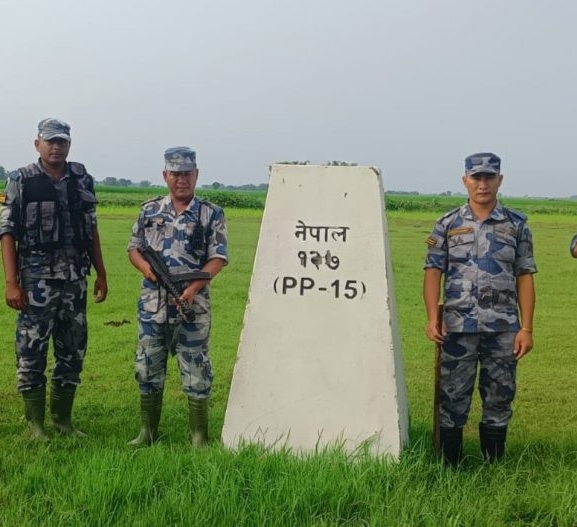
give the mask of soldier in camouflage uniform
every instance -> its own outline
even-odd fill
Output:
[[[577,235],[575,235],[572,239],[570,245],[570,251],[571,255],[575,258],[577,258]]]
[[[41,121],[38,126],[38,135],[34,143],[40,157],[38,162],[8,173],[6,191],[0,195],[0,235],[6,283],[6,304],[18,311],[16,335],[17,387],[23,397],[26,414],[34,439],[47,440],[44,428],[47,352],[51,335],[53,340],[55,361],[53,374],[50,407],[54,425],[61,433],[79,436],[85,435],[72,425],[71,412],[87,346],[87,324],[86,317],[87,277],[92,263],[97,274],[94,286],[95,302],[103,302],[107,294],[107,284],[96,221],[94,183],[82,164],[66,161],[70,147],[70,126],[62,121],[50,118]]]
[[[533,275],[537,270],[533,256],[532,235],[523,214],[504,207],[497,201],[497,193],[502,181],[499,157],[491,153],[478,153],[466,158],[463,182],[468,192],[468,203],[446,214],[439,219],[427,240],[428,250],[425,263],[424,296],[428,319],[426,334],[429,339],[442,345],[441,360],[440,403],[441,446],[445,461],[454,467],[459,463],[462,449],[463,428],[468,418],[478,362],[480,367],[479,390],[482,401],[482,418],[479,428],[482,453],[486,460],[493,461],[503,457],[508,423],[512,415],[511,404],[515,396],[516,363],[533,348],[532,334],[535,299]],[[444,308],[442,329],[436,326],[442,274],[444,277]]]
[[[226,225],[222,209],[204,200],[197,198],[194,194],[198,176],[195,152],[186,146],[166,149],[163,176],[169,190],[169,196],[155,198],[143,204],[133,229],[128,248],[130,261],[143,275],[141,294],[138,304],[139,340],[135,357],[135,376],[140,389],[141,429],[139,435],[128,444],[135,446],[148,445],[157,440],[168,357],[169,353],[176,355],[183,389],[188,399],[191,440],[194,446],[202,446],[208,442],[208,405],[213,375],[208,353],[211,316],[209,280],[189,280],[184,276],[192,271],[205,271],[214,277],[228,261]],[[181,299],[193,306],[195,316],[192,322],[184,319],[166,290],[158,285],[150,266],[139,251],[148,245],[159,254],[177,283],[183,275]]]

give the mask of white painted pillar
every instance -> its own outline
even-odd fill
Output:
[[[367,443],[372,453],[398,456],[408,437],[408,412],[395,304],[392,269],[383,199],[384,195],[379,171],[371,167],[349,166],[273,165],[239,347],[223,429],[223,444],[234,449],[241,441],[276,448],[287,446],[299,452],[310,452],[319,447],[340,443],[348,453]]]

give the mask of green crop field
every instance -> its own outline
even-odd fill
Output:
[[[210,418],[211,444],[203,450],[193,450],[187,440],[187,409],[173,359],[169,363],[169,375],[161,424],[162,440],[152,447],[134,450],[125,445],[139,430],[138,393],[131,364],[136,343],[136,305],[140,278],[128,262],[125,249],[139,202],[163,190],[150,188],[136,194],[101,190],[99,215],[103,249],[109,277],[109,299],[103,304],[89,306],[89,348],[74,413],[77,426],[90,435],[82,440],[58,436],[48,422],[49,444],[36,444],[28,438],[21,399],[15,389],[14,328],[15,312],[5,307],[0,312],[0,504],[0,526],[157,526],[180,525],[235,526],[572,526],[577,524],[577,348],[575,341],[577,262],[569,256],[568,243],[577,230],[574,202],[558,200],[515,200],[507,203],[530,214],[539,272],[536,276],[537,304],[534,335],[536,348],[520,362],[514,416],[510,428],[506,461],[502,465],[487,466],[481,461],[476,430],[480,410],[477,393],[466,433],[465,463],[461,471],[446,470],[431,452],[430,430],[433,382],[433,346],[424,336],[425,317],[421,297],[422,264],[426,238],[437,215],[465,199],[387,196],[388,216],[399,319],[411,419],[410,444],[397,463],[360,453],[350,457],[337,448],[300,458],[288,452],[268,452],[252,445],[232,453],[219,444],[262,213],[255,201],[264,201],[264,194],[247,195],[245,203],[227,201],[241,198],[225,194],[208,196],[225,206],[229,225],[231,264],[215,279],[212,289],[214,316],[211,350],[215,379]]]

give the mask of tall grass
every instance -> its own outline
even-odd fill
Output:
[[[214,317],[211,353],[216,375],[210,415],[211,445],[203,450],[192,450],[187,439],[187,410],[173,359],[170,363],[161,425],[162,441],[151,448],[131,450],[124,444],[139,432],[138,395],[132,362],[136,342],[135,309],[140,279],[127,260],[124,249],[138,208],[117,206],[100,208],[100,227],[111,292],[105,304],[89,306],[90,335],[88,355],[74,413],[77,426],[90,434],[86,440],[59,437],[49,424],[50,444],[37,444],[30,441],[22,415],[22,402],[15,390],[13,334],[15,312],[5,308],[0,311],[0,401],[0,526],[54,525],[151,526],[169,525],[278,526],[388,525],[577,526],[577,386],[575,370],[577,355],[573,335],[577,298],[572,292],[577,266],[566,249],[577,224],[569,215],[534,215],[530,218],[540,273],[536,276],[538,303],[535,325],[535,348],[519,366],[519,390],[509,436],[506,462],[496,466],[485,466],[480,458],[476,428],[480,408],[476,399],[465,435],[466,460],[462,471],[446,470],[431,453],[430,435],[433,347],[423,334],[425,320],[420,293],[425,242],[437,212],[389,212],[390,235],[411,418],[410,443],[398,463],[372,458],[361,452],[349,456],[336,447],[310,456],[296,456],[288,452],[268,452],[250,445],[232,453],[221,446],[220,437],[262,213],[252,209],[228,209],[231,263],[215,280],[212,290]],[[126,321],[116,327],[105,323]]]

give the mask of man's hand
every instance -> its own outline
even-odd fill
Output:
[[[428,339],[439,344],[442,344],[446,335],[446,328],[443,326],[439,331],[438,325],[436,320],[431,320],[433,321],[429,321],[425,329],[425,332]]]
[[[152,270],[151,266],[143,259],[141,264],[139,268],[144,278],[148,280],[153,282],[157,282],[157,280],[156,276]]]
[[[108,291],[107,282],[105,277],[101,276],[97,276],[94,285],[93,296],[95,303],[101,303],[106,299]]]
[[[27,304],[27,300],[26,293],[18,283],[14,282],[7,282],[5,289],[5,296],[6,304],[11,308],[17,310],[21,310],[25,308]]]
[[[180,299],[186,302],[191,306],[194,302],[194,298],[199,291],[203,288],[207,280],[193,280],[187,288],[181,293]]]
[[[533,347],[533,341],[532,332],[525,329],[520,329],[517,333],[515,337],[514,348],[514,353],[517,360],[519,360],[530,351]]]

